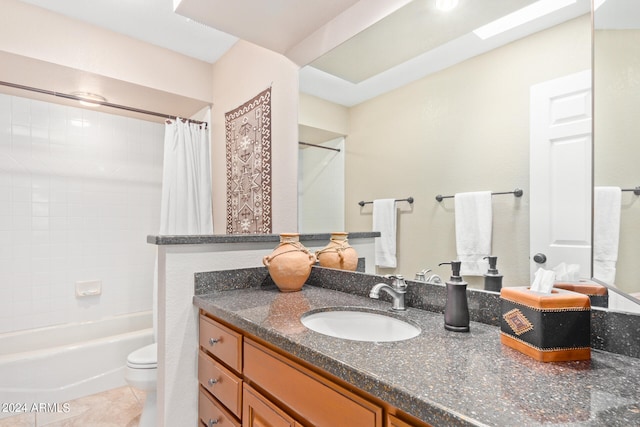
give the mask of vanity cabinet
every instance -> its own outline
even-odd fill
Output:
[[[262,342],[254,337],[243,336],[241,332],[223,324],[208,313],[201,311],[199,336],[198,379],[200,384],[199,417],[204,426],[296,427],[310,426],[389,427],[428,427],[425,423],[418,421],[410,423],[397,418],[398,412],[395,408],[339,380],[333,380],[314,367],[296,361],[289,355]]]

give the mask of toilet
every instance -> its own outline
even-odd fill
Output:
[[[153,343],[134,351],[128,355],[125,374],[125,379],[129,385],[138,389],[146,391],[146,398],[138,427],[148,427],[155,426],[157,417],[156,402],[157,368],[157,343]]]

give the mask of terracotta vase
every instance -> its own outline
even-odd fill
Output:
[[[316,252],[316,256],[321,266],[331,268],[344,270],[355,271],[358,263],[358,255],[355,249],[349,245],[347,238],[348,233],[344,232],[333,232],[328,245],[322,249]]]
[[[312,266],[316,261],[315,256],[299,242],[299,233],[284,233],[280,235],[280,243],[271,254],[263,258],[263,263],[267,268],[271,277],[275,283],[282,292],[292,292],[300,290],[310,275]]]

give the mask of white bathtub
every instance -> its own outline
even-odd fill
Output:
[[[16,404],[65,403],[69,400],[125,385],[124,370],[127,355],[132,351],[153,342],[152,313],[149,311],[119,316],[99,321],[64,325],[0,334],[0,402]],[[0,411],[0,418],[15,414]]]

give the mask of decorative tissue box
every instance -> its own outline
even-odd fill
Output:
[[[560,289],[553,289],[551,295],[532,291],[527,287],[506,287],[501,289],[501,343],[540,361],[545,362],[584,360],[590,360],[590,328],[591,308],[589,296]]]
[[[554,288],[567,290],[587,295],[590,299],[591,306],[608,307],[608,291],[606,287],[590,281],[581,281],[577,283],[573,282],[557,282],[554,284]]]

